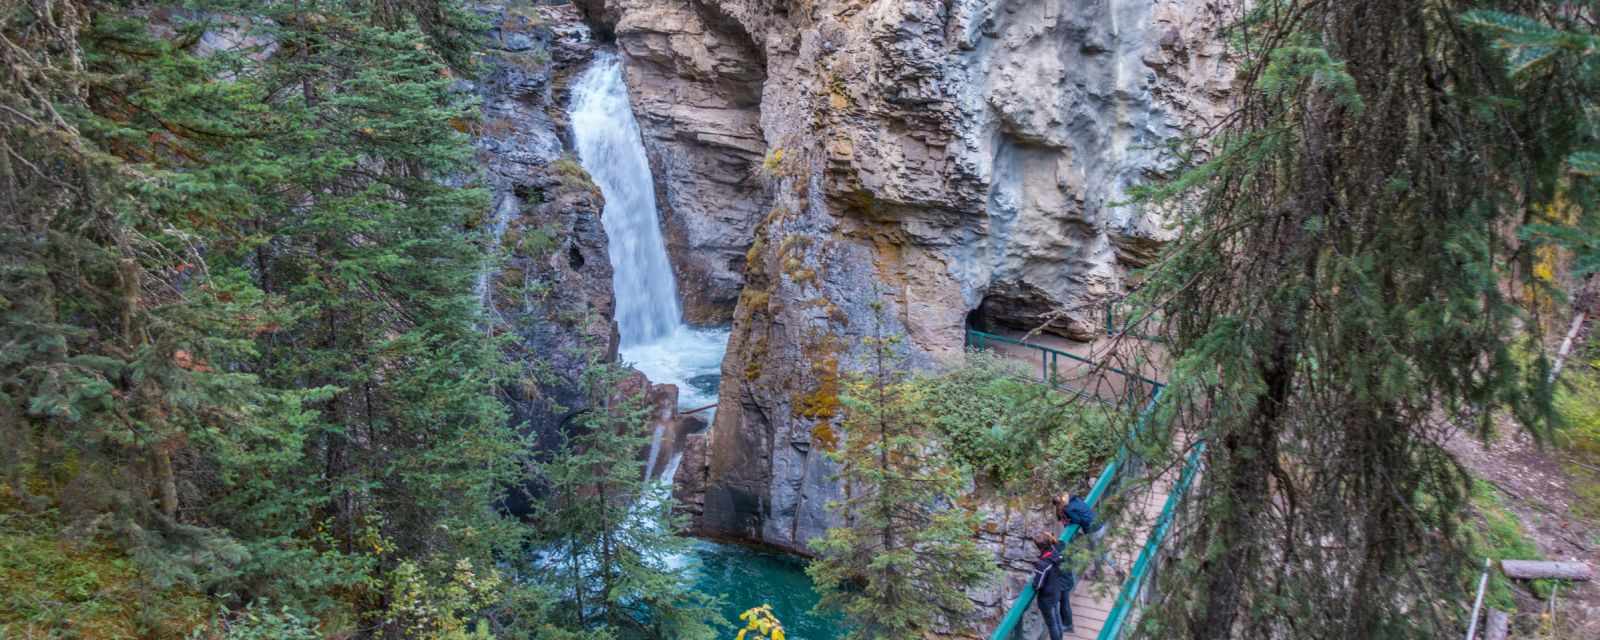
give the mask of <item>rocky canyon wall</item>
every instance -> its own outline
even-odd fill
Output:
[[[1232,3],[1201,0],[793,0],[578,0],[587,18],[618,43],[667,204],[668,225],[686,292],[717,308],[739,285],[719,411],[703,456],[680,471],[680,495],[696,495],[702,533],[754,540],[799,551],[833,522],[824,505],[839,495],[823,451],[837,444],[840,376],[860,368],[861,338],[878,332],[905,335],[905,357],[917,366],[959,353],[969,317],[988,324],[1036,327],[1082,340],[1098,330],[1102,301],[1121,292],[1128,270],[1146,264],[1173,232],[1158,214],[1120,205],[1130,187],[1169,167],[1163,145],[1217,118],[1232,76],[1219,35]]]
[[[478,224],[487,226],[499,261],[486,269],[479,293],[489,309],[490,331],[514,335],[506,344],[507,360],[521,366],[520,375],[505,389],[518,430],[550,443],[569,418],[588,407],[578,377],[590,358],[614,359],[618,343],[607,239],[601,221],[604,198],[571,154],[566,111],[568,82],[588,64],[596,44],[572,6],[532,8],[518,3],[481,3],[475,6],[491,25],[484,47],[484,73],[464,89],[478,93],[483,117],[473,127],[481,175],[474,177],[492,192],[492,205]],[[510,508],[520,510],[522,495],[512,495]]]

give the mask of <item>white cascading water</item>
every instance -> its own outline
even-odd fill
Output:
[[[601,190],[605,202],[602,221],[608,238],[621,356],[655,382],[677,385],[681,407],[695,408],[716,402],[715,384],[728,338],[727,329],[697,329],[683,325],[674,278],[659,225],[654,183],[617,55],[603,51],[573,84],[570,114],[576,148],[581,164]],[[653,472],[660,446],[659,431],[647,464]]]
[[[652,178],[617,56],[603,51],[573,85],[570,115],[580,162],[600,188],[605,199],[603,222],[608,237],[621,345],[621,358],[647,375],[654,382],[678,385],[680,407],[697,408],[716,402],[716,385],[729,333],[728,329],[697,329],[683,325],[674,282],[660,230]],[[750,588],[749,597],[772,601],[766,584],[775,577],[792,586],[783,596],[801,604],[787,610],[785,620],[804,620],[817,600],[804,573],[792,565],[752,559],[747,550],[736,546],[723,547],[702,542],[693,554],[719,558],[724,571],[701,573],[697,580],[707,583],[710,594]],[[643,497],[631,506],[641,515],[659,508],[669,494],[672,481],[682,461],[682,451],[664,452],[666,429],[657,428],[651,445]],[[646,561],[677,569],[692,561],[687,555],[646,553]],[[830,622],[791,634],[790,638],[830,639],[836,635]],[[561,552],[553,552],[551,561],[560,561]],[[640,518],[654,526],[657,520]]]
[[[570,114],[579,158],[604,196],[603,224],[607,234],[618,323],[623,348],[653,342],[671,334],[681,322],[673,275],[658,224],[653,180],[623,79],[619,60],[614,54],[601,53],[573,86]]]

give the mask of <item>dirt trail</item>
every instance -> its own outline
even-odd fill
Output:
[[[1496,486],[1504,498],[1505,505],[1520,521],[1526,534],[1547,559],[1583,561],[1600,570],[1600,522],[1578,515],[1573,508],[1579,499],[1573,492],[1574,480],[1566,470],[1569,461],[1565,453],[1550,447],[1539,447],[1513,427],[1505,427],[1493,441],[1485,444],[1470,434],[1459,433],[1445,444],[1475,476]],[[1558,599],[1556,638],[1600,638],[1600,582],[1589,582],[1560,587]],[[1519,590],[1520,619],[1513,629],[1534,627],[1542,603]]]

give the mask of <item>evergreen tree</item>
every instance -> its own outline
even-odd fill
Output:
[[[315,418],[302,426],[302,457],[285,471],[296,480],[231,506],[217,515],[235,529],[256,532],[272,552],[309,522],[317,523],[323,541],[290,546],[376,566],[365,571],[389,573],[411,560],[436,584],[449,584],[461,558],[491,568],[495,550],[515,553],[520,535],[517,524],[492,512],[491,505],[517,473],[514,460],[524,443],[507,427],[504,409],[494,393],[499,354],[484,335],[475,282],[483,261],[482,245],[465,223],[488,206],[485,190],[452,186],[446,181],[472,172],[469,140],[455,124],[472,116],[467,96],[451,91],[452,73],[420,29],[434,9],[415,15],[380,2],[251,2],[252,23],[272,50],[237,52],[242,61],[265,56],[236,75],[256,89],[264,107],[255,146],[231,145],[273,179],[251,195],[258,244],[237,259],[252,265],[259,286],[291,312],[281,329],[260,335],[259,372],[275,388],[328,390]],[[379,617],[394,598],[364,588],[360,579],[341,586],[358,594],[354,604],[361,615]],[[304,565],[288,563],[261,569],[279,584]]]
[[[1467,474],[1440,444],[1458,426],[1488,431],[1497,415],[1513,414],[1537,435],[1542,434],[1550,394],[1539,354],[1538,320],[1520,307],[1506,286],[1529,284],[1531,249],[1508,233],[1556,203],[1573,141],[1546,126],[1547,104],[1515,101],[1485,42],[1461,26],[1461,11],[1489,4],[1474,1],[1365,3],[1276,0],[1256,5],[1236,29],[1242,56],[1238,108],[1220,137],[1193,151],[1202,162],[1144,196],[1176,208],[1182,236],[1138,295],[1161,310],[1173,366],[1166,410],[1192,434],[1208,439],[1206,478],[1188,502],[1194,517],[1180,569],[1167,577],[1178,606],[1162,612],[1165,631],[1194,637],[1434,637],[1453,629],[1469,571],[1459,529],[1470,494]]]
[[[1523,228],[1523,238],[1562,247],[1572,253],[1572,274],[1584,278],[1600,271],[1600,144],[1600,112],[1594,96],[1600,95],[1600,36],[1591,16],[1575,5],[1557,5],[1526,15],[1486,9],[1467,12],[1462,21],[1490,37],[1493,47],[1503,55],[1514,99],[1534,107],[1543,116],[1545,129],[1566,139],[1565,175],[1552,206]]]
[[[851,381],[841,402],[846,407],[841,448],[828,454],[839,466],[838,480],[843,484],[847,497],[829,507],[845,516],[845,526],[830,529],[812,545],[819,555],[806,569],[821,593],[820,607],[839,609],[850,623],[850,638],[869,640],[923,637],[958,625],[974,612],[964,590],[979,584],[993,573],[993,559],[975,543],[979,522],[975,512],[957,503],[968,485],[957,464],[931,442],[936,429],[919,410],[918,388],[907,382],[898,361],[899,337],[883,335],[880,305],[876,335],[865,340],[872,358],[867,376]]]
[[[504,612],[503,603],[538,603],[536,591],[495,579],[495,559],[518,551],[523,528],[491,510],[523,449],[494,393],[499,354],[483,333],[473,285],[485,254],[464,222],[487,206],[483,190],[446,184],[471,172],[469,140],[455,128],[472,115],[470,102],[450,89],[467,15],[457,2],[348,2],[200,3],[205,13],[162,13],[173,22],[159,30],[116,3],[46,0],[0,11],[0,54],[10,88],[0,96],[0,327],[0,427],[6,438],[4,495],[22,495],[21,509],[68,515],[76,530],[115,533],[155,586],[179,585],[229,594],[229,605],[267,599],[290,619],[320,618],[327,628],[431,638],[463,633],[476,609]],[[239,50],[198,52],[206,29],[263,36]],[[233,15],[219,22],[185,22],[192,15]]]
[[[245,87],[212,82],[223,67],[182,50],[197,34],[185,29],[169,41],[150,36],[143,24],[97,4],[61,0],[9,7],[0,16],[0,56],[9,89],[0,93],[0,372],[0,429],[5,441],[5,481],[29,508],[60,510],[89,533],[114,533],[158,585],[199,584],[229,574],[244,554],[224,533],[201,527],[204,504],[187,472],[211,457],[249,449],[264,455],[288,455],[295,443],[276,434],[273,424],[303,420],[300,403],[316,396],[269,390],[251,372],[234,366],[255,356],[252,338],[279,318],[241,267],[213,257],[242,243],[233,230],[248,209],[247,192],[237,185],[260,177],[250,164],[218,159],[219,150],[247,137],[255,112]]]
[[[535,463],[535,477],[546,494],[532,519],[543,554],[542,573],[566,607],[562,623],[567,630],[595,632],[615,637],[675,639],[712,638],[724,622],[716,612],[715,601],[691,589],[688,564],[682,559],[690,552],[690,541],[677,535],[683,520],[674,514],[668,486],[645,479],[639,453],[649,445],[647,418],[651,412],[640,390],[641,380],[622,367],[592,357],[581,379],[593,409],[581,414],[549,455]]]

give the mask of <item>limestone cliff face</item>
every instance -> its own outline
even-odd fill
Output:
[[[616,40],[626,62],[627,81],[658,190],[658,202],[669,253],[675,268],[686,322],[693,324],[723,324],[730,320],[743,280],[745,253],[767,200],[756,171],[766,147],[758,118],[766,70],[761,48],[714,7],[703,3],[659,0],[578,1],[595,17],[601,30],[622,35]]]
[[[491,313],[492,331],[516,334],[508,344],[507,360],[525,364],[519,379],[506,390],[518,429],[547,441],[573,415],[587,407],[576,377],[591,353],[614,358],[618,340],[613,319],[612,274],[601,217],[603,198],[581,168],[567,153],[566,84],[592,58],[593,44],[589,31],[571,7],[546,7],[535,10],[513,4],[477,4],[492,26],[486,37],[485,73],[472,88],[482,98],[482,119],[475,131],[481,177],[493,194],[492,206],[483,219],[502,261],[486,271],[479,290]]]
[[[1232,78],[1217,34],[1231,3],[1212,0],[1104,0],[1089,3],[1040,0],[578,0],[589,21],[615,37],[667,204],[669,229],[688,299],[701,282],[717,301],[743,277],[723,379],[721,403],[696,483],[704,485],[701,531],[801,550],[833,521],[824,505],[839,495],[823,451],[837,443],[839,377],[860,367],[861,337],[879,332],[906,335],[907,357],[922,366],[959,353],[967,320],[1046,329],[1082,339],[1097,331],[1101,302],[1121,292],[1127,270],[1147,263],[1172,232],[1157,213],[1116,206],[1130,186],[1164,170],[1163,144],[1214,119]]]

